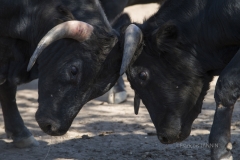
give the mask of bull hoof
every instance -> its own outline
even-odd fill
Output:
[[[30,136],[30,137],[16,141],[13,142],[14,146],[18,148],[26,148],[36,146],[40,145],[39,144],[39,142],[35,140],[36,139],[32,136]]]
[[[210,159],[213,160],[233,160],[233,158],[231,152],[227,152],[229,153],[225,153],[224,155],[220,156],[220,159],[219,156],[214,156]]]
[[[231,154],[232,147],[232,143],[229,142],[225,147],[221,147],[217,149],[213,152],[211,153],[214,153],[212,157],[212,160],[233,160],[232,153]]]
[[[220,160],[233,160],[232,154],[230,152],[228,153],[223,156],[221,156]]]

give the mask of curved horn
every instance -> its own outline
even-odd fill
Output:
[[[135,92],[134,101],[134,111],[136,115],[138,114],[140,105],[140,100],[141,100],[138,94]]]
[[[142,30],[141,32],[140,28],[133,24],[132,24],[128,26],[125,33],[124,49],[122,63],[120,71],[120,75],[123,75],[124,73],[127,69],[133,57],[135,52],[136,52],[138,45],[141,43],[142,39]]]
[[[28,66],[27,71],[30,71],[38,57],[45,48],[55,41],[60,40],[58,39],[69,38],[74,39],[80,42],[87,40],[91,35],[93,31],[94,28],[91,25],[81,21],[68,21],[58,25],[53,28],[42,38],[32,56],[29,62]]]

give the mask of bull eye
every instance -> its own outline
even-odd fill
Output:
[[[77,75],[78,71],[77,67],[73,66],[71,66],[71,73],[73,76]]]
[[[148,79],[148,75],[146,71],[141,72],[139,74],[139,78],[144,81],[146,81]]]

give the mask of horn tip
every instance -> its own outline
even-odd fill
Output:
[[[27,69],[28,72],[31,70],[35,63],[37,58],[38,57],[34,56],[30,58]],[[35,52],[34,51],[34,53],[35,53]]]
[[[27,68],[27,72],[28,72],[32,69],[33,65],[34,64],[29,63]]]
[[[120,76],[121,76],[125,73],[125,69],[121,69],[120,72]]]
[[[29,72],[30,71],[32,67],[30,66],[27,67],[27,72]]]

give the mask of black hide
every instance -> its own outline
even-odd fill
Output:
[[[138,58],[134,61],[127,71],[127,75],[132,87],[142,100],[149,112],[157,131],[159,140],[163,143],[172,143],[181,141],[188,137],[191,131],[191,126],[194,120],[201,111],[202,103],[214,75],[221,74],[216,86],[215,97],[217,106],[216,113],[210,137],[210,143],[216,143],[222,147],[216,148],[212,148],[212,159],[229,158],[231,155],[230,150],[226,147],[230,141],[230,126],[232,109],[237,99],[240,95],[240,89],[239,78],[240,68],[237,67],[240,60],[238,55],[236,55],[240,45],[240,33],[238,28],[240,27],[239,15],[240,11],[240,2],[236,0],[213,0],[209,1],[203,0],[167,0],[161,7],[158,12],[147,20],[142,24],[137,24],[144,34],[143,49],[139,48],[137,52],[141,52]]]

